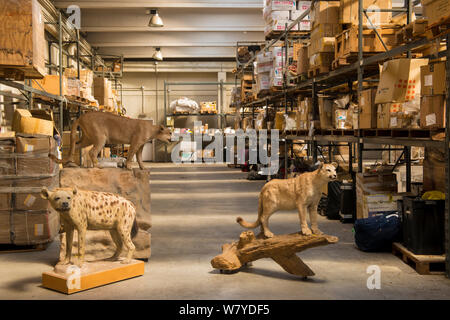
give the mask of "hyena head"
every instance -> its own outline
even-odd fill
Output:
[[[74,196],[78,193],[76,188],[56,188],[53,192],[48,190],[47,188],[43,187],[41,191],[41,197],[48,200],[53,208],[58,211],[66,212],[71,210]]]

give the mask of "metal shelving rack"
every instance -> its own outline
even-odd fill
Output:
[[[363,0],[358,0],[358,61],[350,65],[329,72],[329,73],[299,82],[294,88],[287,88],[285,84],[281,92],[247,103],[242,104],[241,108],[255,108],[279,101],[284,101],[287,112],[287,97],[294,97],[300,94],[311,96],[313,108],[313,119],[317,120],[318,112],[318,101],[317,93],[321,90],[338,86],[346,83],[352,85],[353,81],[357,81],[357,95],[359,99],[363,88],[364,79],[376,75],[379,71],[371,71],[368,67],[406,53],[409,58],[412,50],[431,42],[427,39],[423,38],[370,57],[363,57],[362,21],[367,12],[363,6]],[[446,156],[446,201],[445,218],[446,250],[446,275],[450,278],[450,168],[450,130],[448,125],[450,121],[450,111],[447,106],[445,115],[446,119],[445,141],[435,141],[430,139],[414,138],[399,138],[363,137],[360,132],[355,136],[317,135],[299,135],[295,133],[288,133],[283,137],[286,143],[296,140],[302,140],[309,145],[310,155],[315,162],[318,158],[317,147],[319,143],[344,143],[349,145],[349,172],[353,173],[353,146],[357,146],[358,172],[363,172],[362,160],[365,149],[364,144],[404,146],[403,156],[406,166],[406,185],[407,191],[411,191],[411,146],[444,148]],[[438,53],[437,58],[446,57],[446,84],[447,88],[446,101],[448,107],[450,103],[450,35],[446,35],[447,50]],[[405,12],[408,24],[411,20],[413,9],[421,1],[417,0],[405,0],[404,8],[381,9],[381,12]],[[267,43],[263,50],[267,50],[278,41],[282,40],[287,41],[289,31],[310,12],[309,8],[300,17],[290,24],[280,36]],[[246,68],[252,64],[256,57],[254,57],[241,68]],[[311,0],[311,6],[317,1],[327,1],[325,0]],[[287,159],[288,148],[285,147],[285,159]]]
[[[116,90],[120,89],[120,93],[122,96],[122,84],[117,80],[122,77],[123,65],[123,56],[116,57],[116,59],[121,59],[121,71],[116,73],[104,71],[106,67],[105,63],[102,57],[96,53],[94,49],[81,37],[78,29],[70,23],[64,13],[60,10],[56,9],[52,3],[48,0],[38,0],[42,8],[42,12],[45,24],[45,34],[48,41],[49,62],[46,66],[50,74],[54,70],[58,72],[59,78],[60,91],[59,95],[54,95],[47,92],[33,88],[31,82],[34,80],[25,80],[24,83],[0,78],[0,84],[17,89],[21,92],[29,110],[33,105],[33,93],[46,98],[46,100],[38,101],[42,104],[47,105],[52,109],[58,110],[57,117],[58,126],[61,136],[64,129],[64,116],[65,110],[70,113],[68,106],[72,106],[76,108],[76,116],[80,116],[83,111],[94,110],[98,109],[84,103],[78,101],[68,100],[62,93],[62,77],[64,69],[63,62],[64,54],[68,59],[75,59],[77,66],[77,78],[80,79],[80,66],[89,67],[96,75],[100,74],[114,81]],[[59,52],[58,65],[52,64],[52,52],[51,47],[55,44]],[[63,47],[67,44],[76,44],[76,54],[72,55]],[[98,65],[103,67],[103,71],[99,72],[95,70]],[[0,95],[8,95],[8,92],[0,92]]]

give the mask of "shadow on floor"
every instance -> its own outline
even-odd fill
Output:
[[[27,292],[30,290],[30,286],[35,286],[33,287],[40,286],[41,284],[41,276],[32,276],[34,277],[22,278],[22,279],[10,282],[5,285],[5,288],[15,291],[20,292]]]

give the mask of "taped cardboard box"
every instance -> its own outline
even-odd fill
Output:
[[[5,138],[0,138],[0,175],[12,175],[16,174],[16,170],[15,159],[8,157],[8,155],[14,153],[15,151],[15,138],[11,137],[7,137]]]
[[[26,245],[41,244],[51,242],[58,234],[60,226],[59,215],[57,212],[48,210],[43,212],[20,212],[0,211],[0,225],[3,225],[0,229],[0,243],[5,244]]]
[[[446,86],[445,88],[446,82],[446,69],[445,62],[436,63],[427,65],[421,67],[421,96],[428,95],[441,95],[445,94]]]
[[[432,191],[437,190],[445,193],[446,187],[445,155],[445,151],[438,148],[426,147],[425,150],[425,155],[423,163],[423,191]]]
[[[308,47],[308,45],[306,44],[301,44],[301,45],[297,52],[298,53],[297,60],[297,74],[299,75],[308,73],[309,67]]]
[[[22,175],[30,175],[37,174],[35,175],[43,174],[54,173],[57,167],[58,167],[56,163],[47,156],[50,153],[56,154],[56,143],[52,137],[24,136],[18,136],[16,139],[16,152],[30,155],[29,157],[17,157],[17,174]]]
[[[359,124],[359,128],[364,129],[369,129],[377,127],[377,107],[374,102],[376,93],[376,88],[372,88],[370,89],[362,91],[359,103],[359,111],[360,117]]]
[[[358,173],[356,179],[357,214],[357,219],[366,218],[371,215],[376,214],[393,207],[393,204],[390,200],[391,195],[396,193],[397,189],[397,182],[395,174],[390,173],[380,174],[368,174]],[[374,205],[377,201],[379,205]],[[396,203],[395,208],[396,210]]]
[[[384,104],[380,104],[376,107],[378,108],[377,115],[377,128],[381,129],[388,128],[389,128],[390,124],[390,104],[386,103]]]
[[[385,26],[391,24],[392,16],[392,12],[377,12],[376,9],[392,9],[392,0],[363,0],[363,8],[368,10],[367,14],[374,26]],[[358,25],[359,18],[358,13],[358,0],[340,0],[340,23],[345,24],[349,24]],[[366,17],[363,13],[363,24],[366,28],[371,26]]]
[[[422,96],[420,110],[420,126],[425,129],[436,128],[445,128],[445,108],[446,108],[444,95],[425,95],[427,96]]]
[[[312,26],[313,28],[317,25],[326,23],[331,24],[339,24],[339,13],[340,1],[317,1],[311,7],[311,11],[310,18],[312,22]]]
[[[67,95],[67,79],[63,74],[62,79],[62,90],[60,93],[60,79],[59,75],[46,75],[43,79],[35,80],[33,82],[32,87],[38,90],[43,91],[44,91],[53,95],[59,96],[60,95]]]
[[[401,59],[397,59],[386,61],[383,66],[375,100],[376,104],[382,103],[401,102],[410,101],[415,99],[420,96],[420,67],[428,63],[428,59],[411,59],[403,58]]]
[[[23,109],[17,109],[14,113],[13,119],[12,130],[18,133],[31,134],[38,134],[50,136],[53,136],[54,130],[54,122],[52,121],[37,118],[32,116],[29,110]]]
[[[325,97],[320,97],[318,98],[319,106],[319,113],[320,121],[319,128],[322,129],[332,129],[333,127],[333,100],[329,98]]]

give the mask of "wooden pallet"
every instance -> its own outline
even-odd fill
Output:
[[[360,129],[355,131],[355,134],[362,137],[369,137],[392,138],[420,138],[431,139],[436,133],[443,132],[445,129],[432,129],[434,130],[426,129],[391,129],[388,128],[384,129]]]
[[[200,111],[200,114],[217,114],[217,111],[207,110],[209,111]]]
[[[310,32],[311,31],[289,31],[288,36],[288,38],[304,38],[308,36]],[[272,31],[264,37],[267,40],[271,40],[279,38],[284,31]]]
[[[4,244],[0,244],[0,254],[9,253],[18,253],[29,252],[42,251],[46,250],[49,245],[49,243],[43,243],[45,244],[27,245],[22,245]]]
[[[327,66],[321,65],[319,66],[314,66],[309,68],[308,73],[308,78],[313,78],[330,72],[330,66]]]
[[[1,65],[0,68],[0,78],[10,79],[19,81],[23,81],[25,79],[41,79],[44,77],[36,68],[29,66],[31,67],[24,67],[9,65]]]
[[[406,248],[400,243],[393,243],[392,249],[392,253],[397,256],[401,258],[404,262],[412,267],[418,273],[422,275],[428,275],[445,274],[445,255],[417,255],[413,253]]]

